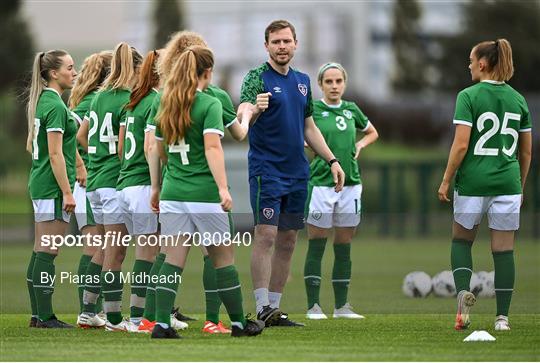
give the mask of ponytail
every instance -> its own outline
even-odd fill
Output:
[[[61,57],[68,55],[67,51],[61,50],[53,50],[46,52],[41,52],[37,53],[34,59],[32,69],[31,82],[28,94],[28,101],[26,109],[28,126],[28,133],[26,145],[26,150],[31,153],[32,151],[32,143],[35,135],[34,124],[35,115],[39,97],[50,79],[49,71],[54,70],[58,70],[62,65],[62,61]]]
[[[159,75],[157,71],[157,64],[159,57],[158,51],[155,50],[148,52],[142,64],[140,73],[137,85],[134,88],[131,94],[130,101],[126,107],[126,109],[133,109],[148,93],[153,88],[158,86],[159,82]]]
[[[177,60],[173,65],[170,73],[166,78],[159,111],[156,118],[165,140],[167,144],[175,143],[179,140],[183,139],[187,130],[191,125],[190,112],[195,99],[199,77],[208,69],[213,67],[214,63],[213,55],[210,49],[205,47],[195,46],[187,49]]]
[[[121,42],[116,47],[113,53],[111,64],[111,71],[109,75],[102,84],[102,89],[110,88],[111,89],[120,89],[118,88],[129,89],[133,86],[136,70],[140,65],[142,61],[142,57],[135,48],[131,47],[126,42]]]
[[[482,57],[487,61],[488,69],[493,75],[494,80],[499,81],[507,81],[512,78],[514,71],[512,55],[512,49],[509,41],[505,39],[498,39],[495,41],[485,41],[478,44],[474,47],[474,54],[479,61]]]
[[[101,52],[93,54],[86,58],[83,63],[82,67],[71,93],[69,100],[69,106],[72,110],[79,105],[79,104],[86,95],[99,87],[110,72],[112,53],[111,51],[101,51]]]

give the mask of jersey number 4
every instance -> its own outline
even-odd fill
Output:
[[[108,148],[109,154],[116,154],[117,152],[116,142],[118,142],[118,135],[114,135],[114,130],[112,124],[112,113],[108,112],[105,115],[104,119],[99,131],[99,143],[108,143]],[[89,131],[88,138],[88,143],[90,144],[92,136],[96,133],[99,125],[98,115],[93,110],[90,113],[90,119],[91,127]],[[97,147],[88,145],[88,154],[95,154],[97,151]]]
[[[189,165],[189,161],[187,153],[190,151],[190,145],[185,143],[185,139],[181,139],[177,144],[170,144],[169,147],[169,153],[179,153],[181,159],[182,165]]]
[[[521,118],[520,114],[505,112],[501,128],[499,117],[494,112],[485,112],[477,119],[477,128],[480,133],[485,129],[485,124],[486,120],[492,121],[492,127],[484,134],[480,137],[474,147],[474,155],[487,156],[496,156],[500,153],[498,148],[489,148],[484,146],[487,141],[499,132],[502,135],[509,135],[514,139],[510,148],[502,147],[502,152],[508,156],[512,156],[516,149],[519,135],[515,129],[508,127],[509,121],[515,121],[519,122]]]

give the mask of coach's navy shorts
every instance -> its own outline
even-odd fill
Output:
[[[259,224],[274,225],[278,226],[278,230],[298,230],[304,228],[304,210],[307,197],[307,179],[299,179],[283,178],[272,176],[254,176],[249,178],[250,190],[250,199],[255,221],[255,225]]]

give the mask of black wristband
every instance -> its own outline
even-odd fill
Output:
[[[333,158],[335,159],[330,159],[332,160],[328,161],[328,165],[331,167],[333,163],[334,163],[338,162],[336,163],[340,164],[340,162],[337,158]]]

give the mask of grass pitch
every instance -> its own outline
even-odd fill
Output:
[[[367,316],[361,321],[340,320],[305,321],[306,300],[302,275],[307,240],[301,236],[293,258],[291,276],[282,300],[282,309],[290,313],[293,319],[307,323],[305,328],[269,328],[260,337],[236,339],[225,336],[210,336],[200,333],[204,318],[204,296],[202,286],[202,256],[198,249],[192,248],[177,299],[182,311],[200,318],[181,334],[185,339],[178,341],[153,341],[146,335],[79,330],[55,331],[28,328],[29,308],[25,280],[25,273],[31,249],[30,244],[3,243],[0,247],[1,274],[0,309],[0,360],[5,361],[206,361],[210,360],[229,361],[393,361],[397,360],[434,361],[540,361],[540,287],[540,243],[532,241],[519,241],[516,247],[516,287],[511,309],[511,332],[493,332],[495,299],[479,299],[473,309],[471,331],[457,332],[452,329],[456,300],[439,298],[409,299],[401,293],[401,283],[406,273],[416,270],[426,271],[430,276],[449,267],[449,240],[383,240],[365,237],[360,234],[352,248],[353,272],[349,299],[357,312]],[[76,285],[57,282],[53,304],[60,319],[74,323],[78,307]],[[249,270],[250,248],[237,248],[237,265],[241,278],[246,312],[253,312],[254,307]],[[333,294],[330,281],[333,258],[332,246],[328,244],[323,263],[323,277],[321,289],[321,306],[330,317],[333,309]],[[491,271],[493,267],[488,241],[479,240],[473,248],[474,269]],[[73,248],[62,251],[56,260],[57,272],[64,271],[76,272],[80,249]],[[486,330],[497,338],[496,342],[466,343],[462,340],[473,330]],[[129,252],[123,271],[130,271],[133,259],[133,250]],[[129,304],[125,301],[124,310],[127,316]],[[124,301],[130,292],[126,285]],[[228,321],[223,309],[222,320]]]

